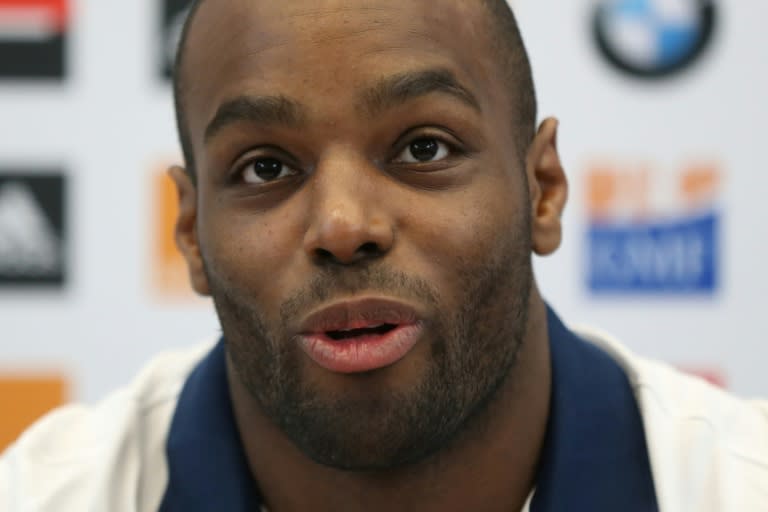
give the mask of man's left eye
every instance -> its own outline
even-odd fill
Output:
[[[398,163],[423,163],[441,160],[447,157],[451,152],[450,147],[446,143],[434,138],[420,138],[412,141],[398,156],[395,160]]]

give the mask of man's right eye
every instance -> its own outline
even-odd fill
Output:
[[[283,162],[275,158],[259,158],[250,161],[242,167],[240,172],[243,182],[250,184],[262,184],[282,178],[298,174],[298,171],[287,165]]]

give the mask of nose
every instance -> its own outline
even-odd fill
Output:
[[[395,236],[391,216],[386,210],[381,188],[377,183],[381,178],[377,170],[366,168],[366,163],[355,162],[351,159],[338,158],[333,161],[329,159],[317,167],[313,176],[311,208],[309,212],[309,223],[304,240],[304,251],[317,264],[351,265],[379,258],[391,250]]]

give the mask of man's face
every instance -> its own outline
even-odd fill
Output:
[[[188,91],[185,100],[197,164],[196,233],[201,262],[196,288],[213,296],[226,339],[230,364],[261,410],[306,454],[322,464],[351,469],[389,468],[417,461],[446,445],[490,401],[511,370],[524,333],[531,285],[530,203],[524,168],[506,89],[488,41],[485,14],[474,2],[391,0],[376,2],[207,0],[193,24],[184,73]]]

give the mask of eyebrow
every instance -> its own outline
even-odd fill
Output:
[[[228,125],[244,122],[255,124],[282,125],[293,128],[303,125],[306,120],[305,108],[296,101],[284,96],[241,96],[224,102],[217,110],[214,116],[207,126],[205,132],[205,141],[209,140]]]
[[[452,96],[478,112],[482,111],[476,96],[460,83],[451,71],[438,68],[401,73],[383,78],[363,93],[361,106],[369,116],[373,116],[387,109],[433,93],[443,93]],[[228,125],[245,122],[253,124],[281,125],[291,128],[302,127],[307,121],[306,109],[300,102],[281,95],[268,96],[240,96],[224,102],[218,109],[206,128],[204,137],[207,142]]]
[[[432,93],[444,93],[452,96],[478,112],[481,112],[480,104],[476,97],[469,89],[462,85],[451,71],[446,69],[437,68],[406,72],[384,78],[369,89],[363,95],[363,107],[369,115],[374,115],[382,111]]]

